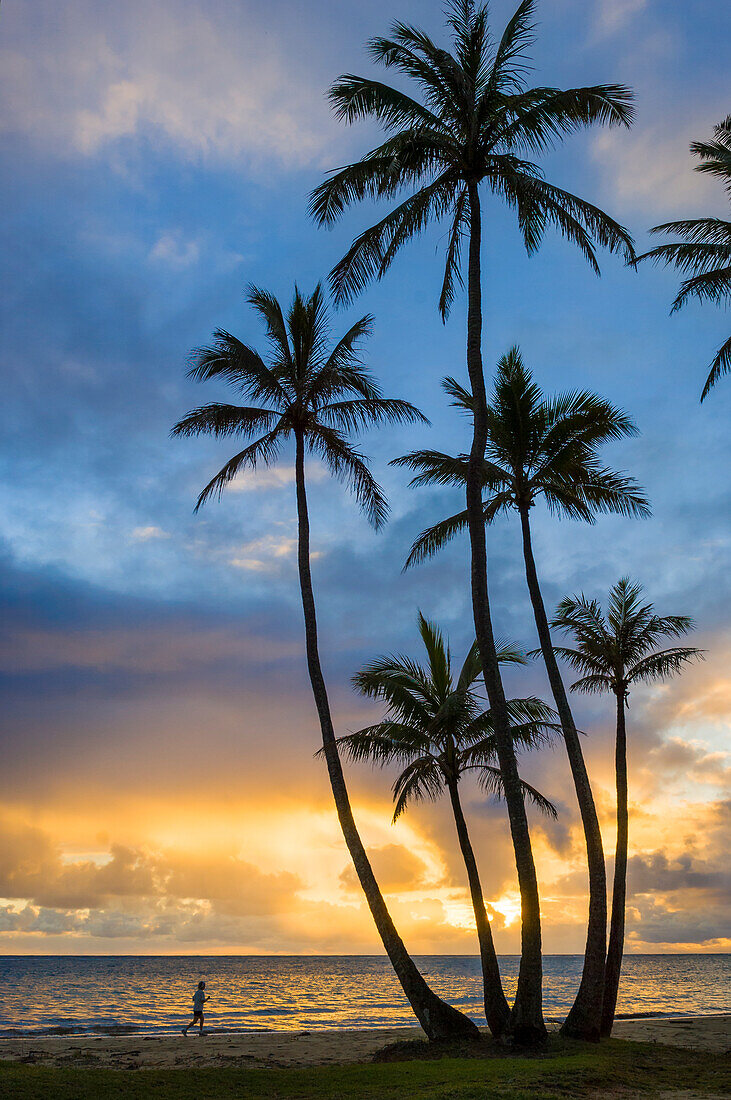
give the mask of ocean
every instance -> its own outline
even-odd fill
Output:
[[[211,1030],[256,1031],[279,1029],[303,1030],[416,1025],[413,1016],[386,958],[377,956],[302,956],[280,957],[236,956],[95,956],[0,956],[0,1036],[83,1034],[165,1033],[189,1021],[193,989],[202,978],[207,984],[206,1026]],[[633,955],[625,957],[618,1006],[619,1014],[687,1015],[725,1012],[731,1009],[731,954],[685,954],[681,955]],[[418,956],[415,960],[435,992],[482,1023],[480,959],[469,956]],[[544,1005],[547,1018],[564,1016],[570,1006],[580,978],[581,956],[545,956]],[[519,957],[502,955],[499,963],[509,997],[515,990]]]

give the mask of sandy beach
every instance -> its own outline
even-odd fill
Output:
[[[391,1043],[419,1038],[421,1033],[415,1028],[397,1029],[329,1030],[309,1032],[272,1032],[252,1034],[225,1033],[157,1035],[136,1035],[101,1037],[77,1036],[0,1040],[0,1059],[51,1066],[100,1067],[125,1069],[208,1066],[304,1067],[321,1065],[362,1063],[369,1061],[378,1050]],[[658,1043],[719,1054],[731,1051],[731,1014],[699,1017],[623,1020],[615,1023],[615,1038]]]

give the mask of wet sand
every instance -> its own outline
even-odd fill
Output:
[[[272,1032],[249,1034],[211,1032],[200,1037],[196,1034],[138,1035],[103,1037],[75,1036],[0,1040],[0,1059],[52,1066],[89,1066],[125,1069],[207,1066],[240,1066],[297,1067],[368,1062],[381,1047],[394,1042],[417,1039],[422,1035],[418,1028],[374,1029],[301,1032]],[[654,1042],[718,1054],[731,1052],[731,1014],[686,1018],[621,1020],[615,1024],[614,1037],[643,1042]]]

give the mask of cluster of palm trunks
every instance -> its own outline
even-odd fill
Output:
[[[555,736],[565,743],[585,836],[589,879],[589,908],[584,966],[577,997],[562,1027],[565,1035],[595,1040],[612,1031],[623,949],[627,836],[626,700],[631,683],[667,677],[700,654],[695,648],[661,645],[689,631],[687,616],[657,616],[630,578],[622,578],[610,591],[606,608],[582,595],[564,598],[551,621],[544,605],[531,538],[530,510],[542,497],[552,512],[590,522],[601,512],[647,517],[649,502],[635,480],[600,463],[600,445],[636,433],[631,418],[594,393],[543,394],[514,346],[499,362],[490,394],[482,362],[481,204],[484,191],[514,209],[526,249],[534,252],[549,226],[578,247],[597,272],[596,247],[604,247],[634,265],[638,260],[628,231],[586,200],[549,183],[532,159],[580,127],[632,124],[632,92],[621,84],[568,89],[527,86],[526,55],[534,39],[534,0],[523,0],[500,37],[492,34],[486,8],[468,0],[455,0],[447,6],[448,49],[415,27],[396,22],[388,36],[368,43],[371,59],[405,77],[415,95],[370,78],[344,75],[329,90],[335,112],[346,123],[371,118],[386,131],[383,142],[357,162],[331,173],[310,197],[310,213],[320,225],[332,224],[352,204],[368,199],[390,203],[385,217],[359,235],[329,276],[334,303],[341,306],[387,272],[400,247],[436,220],[448,218],[449,229],[439,309],[444,319],[465,281],[468,300],[466,352],[468,387],[446,378],[445,392],[466,414],[473,431],[469,451],[455,456],[423,449],[393,460],[415,471],[413,484],[461,485],[465,494],[465,510],[433,525],[415,540],[407,564],[429,557],[461,530],[469,533],[475,642],[456,677],[440,628],[418,615],[427,663],[405,658],[378,659],[353,678],[357,689],[385,704],[383,721],[346,738],[336,738],[320,660],[311,570],[305,457],[312,454],[349,487],[374,527],[386,521],[388,504],[353,436],[386,421],[405,424],[426,420],[411,403],[385,397],[360,355],[374,319],[364,315],[337,341],[330,337],[327,299],[321,286],[304,296],[297,287],[287,310],[266,290],[251,286],[247,299],[267,328],[268,350],[263,355],[224,330],[194,356],[193,378],[229,382],[252,405],[209,404],[192,411],[174,427],[174,435],[236,436],[246,442],[200,493],[197,507],[221,492],[241,470],[275,462],[285,443],[294,441],[299,570],[309,675],[322,733],[322,750],[342,831],[379,934],[415,1015],[431,1040],[478,1036],[476,1024],[434,994],[410,957],[387,908],[353,818],[341,756],[401,766],[394,788],[396,817],[414,800],[449,795],[473,903],[483,971],[486,1020],[493,1035],[504,1043],[539,1044],[546,1034],[542,1008],[541,914],[525,798],[554,814],[551,802],[519,777],[517,754]],[[505,998],[475,857],[459,795],[459,779],[469,770],[505,801],[521,899],[521,964],[513,1006]],[[495,643],[488,585],[487,528],[500,512],[514,511],[521,525],[526,580],[540,645],[555,706],[534,698],[506,700],[500,665],[528,659],[514,646]],[[605,858],[594,799],[559,659],[580,674],[572,689],[612,693],[616,701],[617,844],[609,934]],[[646,256],[676,264],[688,275],[675,306],[691,295],[719,300],[730,292],[731,224],[715,218],[655,227],[683,235],[686,243],[660,246]],[[717,127],[713,143],[693,146],[705,170],[731,179],[731,117]],[[731,365],[731,339],[717,352],[703,395]],[[565,632],[571,645],[555,646],[551,628]]]

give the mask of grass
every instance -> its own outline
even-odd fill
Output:
[[[699,1094],[731,1097],[731,1061],[728,1056],[704,1054],[657,1045],[613,1040],[597,1046],[555,1039],[539,1054],[512,1054],[496,1051],[486,1043],[481,1057],[453,1057],[454,1050],[429,1048],[429,1057],[413,1057],[417,1047],[404,1043],[385,1051],[377,1062],[361,1065],[291,1069],[218,1068],[114,1070],[82,1068],[57,1069],[0,1061],[0,1096],[20,1100],[255,1100],[387,1100],[416,1097],[423,1100],[568,1100],[603,1095],[620,1097],[641,1094],[651,1097],[667,1090],[693,1090]]]

